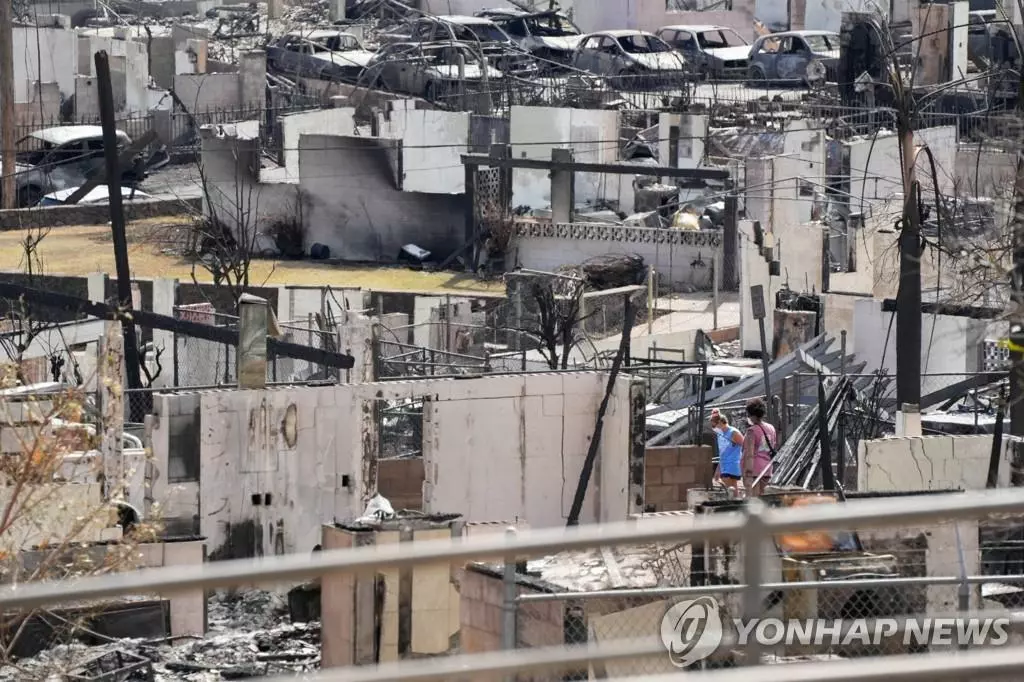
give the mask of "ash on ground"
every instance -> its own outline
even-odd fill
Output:
[[[86,646],[80,643],[59,644],[32,658],[20,660],[0,667],[0,682],[59,681],[77,666],[104,653],[120,650],[152,660],[155,682],[218,682],[222,680],[305,673],[318,669],[320,662],[320,622],[292,623],[289,618],[286,598],[274,593],[253,590],[240,593],[220,593],[210,599],[208,608],[209,630],[205,638],[186,638],[173,641],[119,640],[100,646]]]

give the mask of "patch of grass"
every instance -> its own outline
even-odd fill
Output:
[[[252,261],[249,280],[256,286],[329,286],[337,288],[361,288],[370,290],[433,293],[460,293],[476,295],[503,295],[504,287],[500,281],[481,281],[472,275],[442,272],[434,273],[415,271],[404,268],[366,265],[333,265],[303,261],[278,261],[263,259]],[[99,271],[114,275],[115,267],[109,226],[73,226],[55,228],[40,245],[39,254],[48,275],[85,276]],[[191,281],[191,262],[180,255],[176,247],[180,231],[188,228],[183,218],[167,217],[134,221],[128,226],[129,260],[133,276],[141,278],[176,278],[184,282]],[[21,272],[25,230],[0,231],[0,271]],[[211,281],[208,274],[200,268],[195,272],[202,282]]]

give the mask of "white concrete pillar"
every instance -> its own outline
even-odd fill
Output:
[[[346,0],[328,0],[329,20],[332,22],[337,22],[346,19]]]
[[[153,382],[153,387],[167,387],[173,385],[176,347],[174,332],[164,330],[154,329],[152,333],[155,352],[161,352],[160,358],[161,370]],[[152,307],[155,314],[173,317],[176,301],[177,279],[160,278],[153,280]]]
[[[430,296],[418,296],[414,302],[413,324],[415,325],[413,331],[413,344],[419,346],[430,346],[432,330],[431,322],[434,318],[434,310],[443,304],[443,298]]]
[[[239,95],[241,105],[248,109],[263,109],[266,105],[266,53],[262,50],[251,50],[242,54],[239,59],[238,70],[239,78],[238,82],[240,90]]]
[[[106,302],[106,288],[108,277],[106,273],[93,273],[87,276],[87,291],[90,302],[98,303],[102,303]]]
[[[898,437],[919,437],[923,435],[922,430],[921,415],[917,405],[902,404],[901,409],[896,412],[895,421],[895,435]]]
[[[570,169],[552,169],[550,176],[551,180],[551,207],[553,223],[571,223],[575,204],[574,189],[574,181],[575,173]],[[552,148],[552,162],[572,163],[574,159],[573,149]]]
[[[264,299],[244,293],[239,300],[239,346],[237,351],[238,365],[238,388],[243,389],[262,389],[266,386],[267,360],[268,302]]]

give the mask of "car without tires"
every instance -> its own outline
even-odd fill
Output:
[[[302,76],[335,81],[356,82],[366,66],[374,56],[374,52],[366,50],[355,35],[334,29],[320,29],[306,32],[294,31],[286,34],[266,49],[268,66],[273,71],[289,76]]]
[[[639,90],[686,87],[688,70],[685,59],[661,39],[650,33],[632,30],[596,32],[583,37],[574,55],[573,66],[577,69],[607,78],[614,87],[620,90]]]
[[[691,70],[708,79],[717,79],[730,78],[741,79],[746,76],[750,51],[750,43],[735,31],[727,27],[710,25],[677,25],[660,28],[656,35],[682,54]]]
[[[826,82],[835,82],[838,69],[840,44],[838,33],[822,31],[792,31],[761,36],[751,47],[747,78],[753,84],[804,84],[809,86],[822,84]]]

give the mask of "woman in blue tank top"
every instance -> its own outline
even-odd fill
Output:
[[[744,438],[739,430],[729,425],[727,417],[714,410],[710,418],[710,424],[716,436],[719,458],[719,465],[716,474],[716,480],[720,480],[736,496],[739,491],[738,484],[742,477],[742,449]]]

